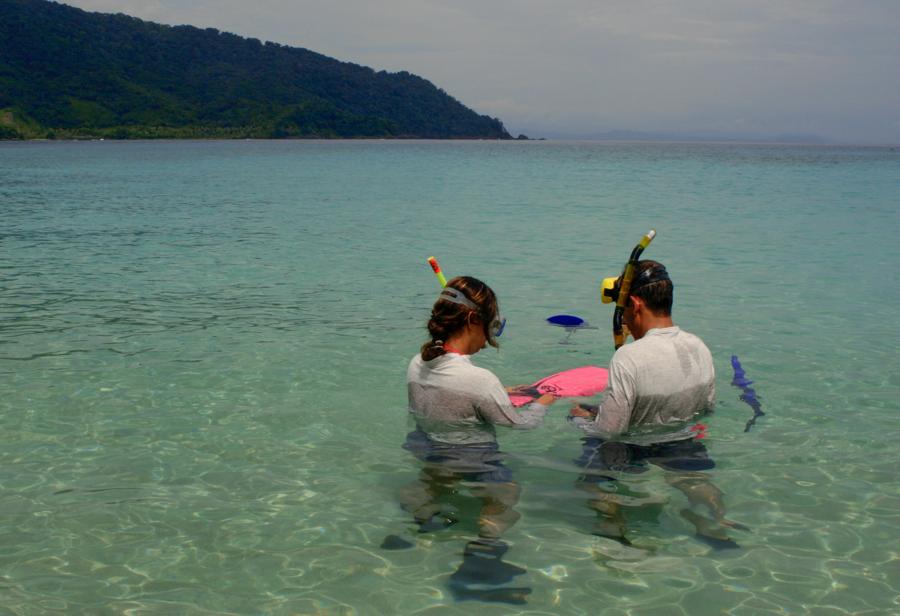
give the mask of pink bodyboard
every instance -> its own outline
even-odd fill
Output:
[[[511,401],[514,406],[518,407],[528,403],[543,394],[550,393],[558,397],[589,396],[602,392],[606,388],[608,380],[608,369],[596,366],[584,366],[560,372],[544,378],[528,387],[509,395]]]

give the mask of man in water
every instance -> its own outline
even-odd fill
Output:
[[[602,515],[596,534],[610,537],[626,543],[624,519],[616,496],[600,489],[597,481],[609,481],[609,476],[597,475],[596,471],[642,472],[649,461],[667,471],[667,481],[685,493],[692,505],[705,504],[713,516],[711,520],[686,509],[681,514],[695,525],[699,537],[716,547],[737,547],[736,543],[727,536],[724,526],[740,526],[725,519],[721,493],[702,472],[715,466],[700,439],[705,436],[703,424],[688,425],[691,419],[712,409],[715,401],[715,376],[711,353],[700,338],[675,326],[672,319],[673,284],[664,266],[656,261],[645,260],[637,262],[624,313],[624,322],[636,342],[618,348],[610,363],[609,382],[599,407],[593,408],[575,405],[569,419],[590,435],[585,441],[584,453],[579,463],[594,474],[582,476],[581,485],[595,495],[590,505]]]

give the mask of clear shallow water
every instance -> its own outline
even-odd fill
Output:
[[[0,560],[1,603],[13,613],[414,613],[801,614],[900,613],[900,548],[898,310],[900,153],[891,149],[652,144],[422,142],[96,142],[0,144]],[[417,536],[396,494],[417,477],[418,463],[400,447],[407,430],[404,367],[419,345],[437,283],[423,259],[435,253],[448,273],[482,277],[496,289],[509,323],[501,352],[484,351],[475,358],[511,385],[589,362],[606,366],[612,351],[609,308],[598,303],[599,279],[618,273],[634,243],[651,227],[660,233],[645,255],[665,262],[676,283],[675,321],[705,339],[717,360],[719,401],[707,442],[730,516],[753,530],[733,535],[742,548],[718,553],[699,541],[678,512],[688,504],[658,469],[623,478],[623,488],[649,506],[629,513],[630,549],[589,534],[594,517],[576,483],[581,441],[563,420],[569,404],[558,402],[539,431],[499,433],[522,494],[506,560],[529,570],[515,582],[534,589],[526,607],[453,602],[446,585],[476,527],[470,518],[441,533]],[[731,384],[730,355],[738,354],[768,414],[744,433],[751,411]],[[557,312],[577,313],[599,327],[570,336],[542,321]],[[392,532],[416,543],[411,550],[388,552],[378,546]],[[470,499],[459,498],[464,513],[478,510]]]

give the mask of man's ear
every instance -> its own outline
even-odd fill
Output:
[[[645,307],[644,300],[634,295],[629,295],[629,298],[634,310],[636,311]]]

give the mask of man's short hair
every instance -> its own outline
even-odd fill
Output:
[[[637,262],[631,286],[630,294],[641,298],[651,312],[665,316],[671,316],[673,303],[673,284],[665,268],[661,263],[651,260],[642,260]]]

